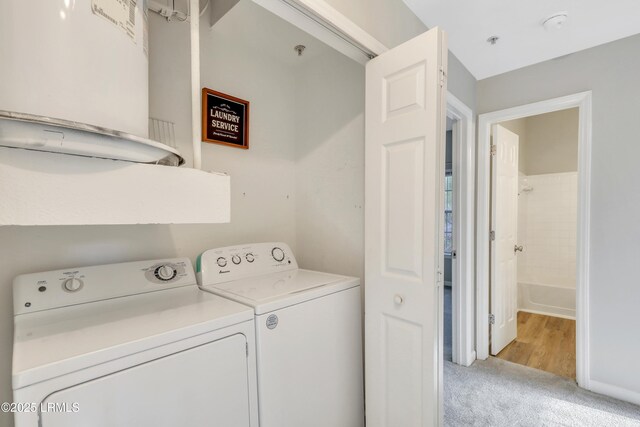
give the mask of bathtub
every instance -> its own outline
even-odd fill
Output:
[[[576,293],[575,288],[571,288],[555,285],[526,283],[518,282],[518,310],[528,312],[566,318],[575,319],[576,299]]]

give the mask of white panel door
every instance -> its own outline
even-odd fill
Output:
[[[365,369],[367,426],[410,427],[438,425],[441,414],[441,344],[438,331],[441,327],[443,244],[443,203],[446,70],[446,37],[442,31],[435,28],[371,60],[366,66],[366,135],[365,158],[366,165],[365,248]]]
[[[52,408],[41,413],[41,427],[172,427],[179,426],[202,427],[208,426],[247,427],[251,425],[249,403],[248,372],[245,335],[237,334],[226,338],[152,361],[53,393],[42,402],[43,408]],[[58,411],[66,405],[71,409],[67,412]],[[77,404],[75,413],[71,406]]]
[[[518,188],[518,166],[519,136],[499,125],[493,125],[492,132],[495,153],[492,157],[492,209],[491,222],[494,235],[491,242],[491,312],[494,316],[494,320],[491,326],[491,354],[496,355],[517,336],[517,261],[515,248],[517,244]]]

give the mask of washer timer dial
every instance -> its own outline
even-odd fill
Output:
[[[284,252],[281,248],[277,247],[274,247],[272,250],[272,256],[277,262],[281,262],[283,261],[285,257],[285,253]]]
[[[237,265],[241,263],[241,257],[238,255],[234,255],[233,254],[232,259],[233,264]]]

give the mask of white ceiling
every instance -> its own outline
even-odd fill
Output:
[[[478,80],[530,65],[640,33],[640,0],[498,0],[403,0],[430,29],[438,25],[447,32],[449,48]],[[568,12],[568,19],[562,28],[548,31],[541,25],[545,19],[557,12]],[[493,35],[501,37],[495,46],[490,45],[486,40]]]
[[[225,38],[231,40],[234,45],[246,47],[257,53],[270,57],[287,65],[294,66],[304,64],[332,51],[332,49],[312,36],[287,22],[250,0],[241,0],[223,17],[211,28],[212,36]],[[306,46],[302,56],[298,56],[294,48],[297,44]]]

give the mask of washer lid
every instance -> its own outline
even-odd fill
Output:
[[[132,354],[253,319],[253,312],[249,307],[203,292],[197,286],[188,286],[161,291],[106,300],[15,316],[13,367],[13,390]]]
[[[257,315],[351,288],[360,285],[360,279],[353,277],[343,276],[301,269],[285,271],[204,286],[203,289],[248,305],[254,308]]]

